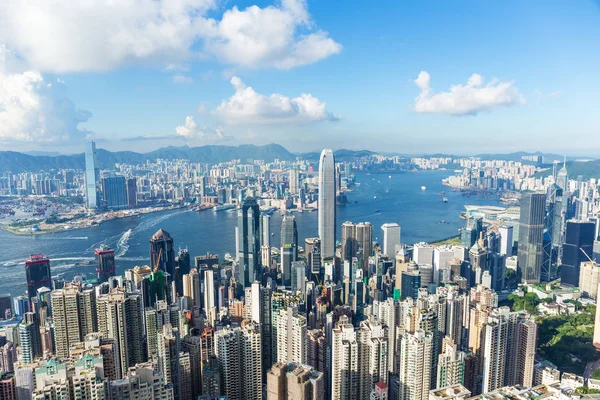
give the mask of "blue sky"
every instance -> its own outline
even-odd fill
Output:
[[[79,8],[39,1],[9,3],[0,14],[0,43],[0,150],[24,150],[81,151],[86,136],[96,138],[100,147],[116,150],[146,151],[169,145],[280,143],[294,152],[330,147],[418,153],[448,152],[459,153],[533,151],[537,150],[592,155],[600,149],[600,116],[597,97],[600,87],[600,4],[596,1],[345,1],[320,0],[248,1],[186,0],[176,1],[124,0],[121,6],[106,6],[102,0]]]

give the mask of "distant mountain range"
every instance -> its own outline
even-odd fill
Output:
[[[128,151],[113,152],[102,149],[97,149],[97,158],[100,169],[112,169],[116,163],[143,164],[148,160],[153,161],[160,159],[185,159],[195,162],[212,164],[237,159],[244,161],[255,159],[271,162],[277,159],[288,161],[294,160],[298,157],[313,162],[318,162],[321,152],[292,153],[282,146],[277,144],[269,144],[260,146],[252,145],[229,146],[221,145],[211,145],[195,147],[183,146],[179,147],[171,146],[146,153],[139,153]],[[23,153],[11,151],[0,151],[0,172],[9,171],[14,172],[35,171],[57,169],[85,169],[84,154],[63,155],[47,152],[33,152]],[[567,167],[571,176],[583,175],[584,179],[591,177],[600,177],[600,159],[588,162],[576,162],[577,157],[568,157]],[[485,160],[498,159],[517,161],[523,161],[522,156],[542,155],[545,162],[562,159],[562,156],[554,154],[516,152],[507,154],[482,154],[474,156]],[[337,161],[349,161],[353,159],[380,154],[390,155],[401,155],[397,153],[380,153],[368,150],[355,150],[341,149],[333,152]],[[465,157],[441,153],[439,154],[428,154],[423,157]]]
[[[237,159],[245,161],[251,159],[261,159],[267,161],[272,161],[276,159],[285,160],[294,160],[296,156],[280,145],[274,144],[260,146],[250,145],[230,146],[212,145],[196,147],[183,146],[162,148],[148,153],[139,153],[128,151],[113,152],[102,149],[97,149],[97,161],[100,169],[109,169],[114,168],[115,163],[142,164],[148,160],[153,161],[159,159],[186,159],[193,162],[208,163],[217,163]],[[0,171],[10,171],[14,172],[33,171],[56,169],[85,169],[85,164],[84,154],[51,156],[45,155],[30,155],[22,153],[9,151],[0,151]]]
[[[255,159],[271,162],[277,159],[288,161],[294,160],[299,156],[310,161],[318,162],[320,153],[316,152],[295,154],[290,152],[282,146],[277,144],[270,144],[261,146],[251,145],[230,146],[220,145],[211,145],[195,147],[184,146],[178,147],[170,146],[146,153],[139,153],[128,151],[113,152],[98,148],[96,153],[99,169],[112,169],[116,163],[143,164],[148,160],[153,161],[160,159],[185,159],[195,162],[212,164],[237,159],[244,161]],[[60,155],[56,153],[33,152],[25,153],[10,151],[0,151],[0,172],[5,171],[17,172],[59,169],[85,169],[85,159],[83,153],[71,155]],[[355,151],[341,149],[334,152],[337,160],[342,161],[378,153],[366,150]]]

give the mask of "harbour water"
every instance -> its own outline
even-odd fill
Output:
[[[43,253],[50,258],[53,277],[61,274],[69,281],[76,272],[93,277],[96,265],[79,265],[83,261],[95,259],[93,250],[104,243],[115,249],[117,260],[117,272],[122,273],[125,269],[149,263],[149,240],[152,234],[161,228],[169,232],[174,239],[176,248],[188,248],[192,257],[210,252],[219,254],[221,260],[225,252],[235,253],[234,229],[237,223],[237,215],[235,210],[196,212],[184,209],[144,215],[139,218],[108,221],[97,227],[55,234],[31,236],[18,236],[0,230],[0,294],[9,293],[14,296],[22,294],[25,289],[25,273],[23,260],[31,254]],[[456,235],[464,223],[459,217],[465,204],[482,205],[499,205],[498,197],[491,195],[487,198],[480,193],[467,197],[442,185],[441,180],[448,176],[448,171],[425,171],[390,175],[386,174],[357,174],[357,185],[352,192],[347,193],[349,204],[337,207],[337,229],[344,221],[361,222],[371,222],[374,227],[374,241],[381,239],[380,226],[386,222],[395,222],[401,225],[401,241],[410,244],[422,241],[434,241]],[[300,247],[306,237],[317,236],[317,211],[294,214],[297,218]],[[272,246],[279,246],[281,215],[276,212],[271,218]],[[441,191],[445,191],[448,202],[442,202]],[[13,262],[17,265],[3,266]],[[426,190],[421,190],[421,186],[426,186]]]

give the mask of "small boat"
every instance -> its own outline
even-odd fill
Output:
[[[426,190],[426,186],[421,186],[421,190],[424,191]]]
[[[447,197],[443,197],[442,200],[442,202],[447,203],[448,202],[448,198]]]
[[[17,264],[16,262],[10,261],[3,264],[4,267],[9,267],[16,266]]]
[[[385,193],[388,194],[389,194],[389,190],[386,190]]]
[[[377,196],[374,196],[373,199],[376,200],[377,198]]]
[[[380,210],[375,210],[375,213],[380,213]]]
[[[393,177],[390,175],[389,174],[388,179],[391,179]]]

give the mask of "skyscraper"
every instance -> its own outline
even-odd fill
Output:
[[[99,248],[94,250],[98,260],[98,266],[96,269],[98,281],[101,283],[108,281],[108,278],[115,275],[115,258],[114,251],[107,246],[103,245]]]
[[[523,193],[521,199],[519,236],[518,245],[518,272],[523,282],[528,283],[539,283],[540,281],[543,252],[543,239],[546,196],[540,193]]]
[[[403,337],[401,343],[399,375],[400,387],[398,398],[400,400],[427,400],[429,397],[432,367],[431,363],[434,344],[434,339],[432,333],[421,330],[417,330],[413,333],[406,333]]]
[[[289,190],[291,194],[298,194],[299,190],[299,173],[298,169],[294,167],[289,170]]]
[[[200,275],[197,268],[192,268],[189,274],[183,275],[183,295],[191,298],[195,307],[200,307],[202,302],[201,295]]]
[[[99,177],[99,172],[96,159],[96,149],[95,142],[91,141],[86,144],[85,159],[86,172],[85,173],[86,201],[86,207],[91,210],[96,209],[98,200],[98,188],[97,188]]]
[[[321,255],[323,259],[330,259],[334,257],[335,253],[335,237],[336,215],[336,195],[335,172],[335,161],[333,151],[329,149],[325,149],[321,152],[319,167],[319,178],[318,185],[319,189],[318,200],[318,231],[321,242]]]
[[[306,363],[307,343],[307,321],[305,317],[299,314],[296,308],[292,307],[288,307],[287,309],[279,311],[277,318],[277,357],[279,362],[286,363],[284,362]]]
[[[173,239],[169,233],[163,229],[159,229],[152,237],[150,240],[150,266],[153,270],[158,264],[158,270],[168,274],[167,280],[169,284],[169,290],[170,288],[170,283],[177,279],[176,272],[176,266]]]
[[[214,274],[213,270],[204,270],[204,310],[210,324],[213,325],[217,317],[217,309],[215,299],[216,295],[214,281]]]
[[[286,215],[282,220],[281,235],[281,265],[282,281],[285,286],[289,286],[291,282],[291,273],[292,275],[291,267],[293,262],[297,261],[298,255],[298,232],[295,217]]]
[[[244,287],[249,287],[258,276],[260,272],[261,261],[260,228],[260,210],[256,200],[252,197],[246,197],[243,202],[241,207],[238,211],[238,233],[239,249],[238,260],[240,264],[240,275],[239,279]]]
[[[566,228],[565,241],[563,245],[561,269],[560,272],[562,283],[569,284],[575,286],[579,286],[580,268],[581,263],[587,261],[592,258],[595,230],[595,224],[591,222],[587,222],[574,220],[571,220],[566,222]]]
[[[513,254],[513,226],[504,226],[504,225],[499,228],[501,239],[500,255],[504,255],[507,257],[511,257]]]
[[[134,177],[130,178],[128,178],[126,184],[127,188],[126,193],[127,191],[127,206],[130,208],[135,208],[137,205],[137,179]]]
[[[102,187],[103,199],[105,206],[109,209],[123,209],[128,206],[127,189],[125,177],[117,175],[113,176],[107,176],[102,179]]]
[[[63,358],[68,357],[70,346],[83,340],[86,335],[97,331],[96,298],[94,289],[87,289],[82,291],[80,285],[68,285],[61,289],[54,290],[51,294],[51,300],[53,313],[52,317],[54,325],[54,338],[56,355]]]
[[[247,322],[241,327],[227,327],[216,332],[214,337],[215,343],[215,350],[219,365],[221,389],[221,394],[232,400],[262,400],[262,373],[261,342],[260,331],[257,324],[252,322]]]
[[[158,368],[165,378],[167,384],[173,384],[174,394],[176,398],[181,398],[182,391],[181,390],[180,369],[178,345],[178,336],[177,329],[172,327],[169,323],[162,327],[162,331],[158,332],[157,336],[158,356]]]
[[[31,363],[36,358],[42,356],[42,348],[40,332],[40,327],[37,315],[31,311],[24,314],[22,322],[19,323],[18,328],[19,342],[21,349],[21,361],[25,364]]]
[[[42,254],[33,254],[25,262],[27,291],[29,300],[37,295],[37,290],[45,286],[51,286],[51,277],[50,260]]]
[[[336,326],[332,331],[332,343],[331,358],[336,361],[331,363],[331,400],[358,400],[358,381],[359,368],[358,345],[354,328],[346,316],[341,316]]]
[[[140,295],[126,293],[125,288],[114,288],[108,294],[100,296],[97,301],[98,331],[108,338],[113,338],[117,342],[119,364],[117,367],[117,374],[119,378],[126,376],[128,368],[144,361],[145,356],[143,336],[144,327],[143,320],[141,313],[141,304],[142,300]]]
[[[396,252],[395,250],[396,246],[400,244],[400,236],[401,230],[400,226],[396,223],[384,223],[381,228],[383,233],[383,240],[382,253],[388,256],[390,259],[395,260],[395,256]]]

